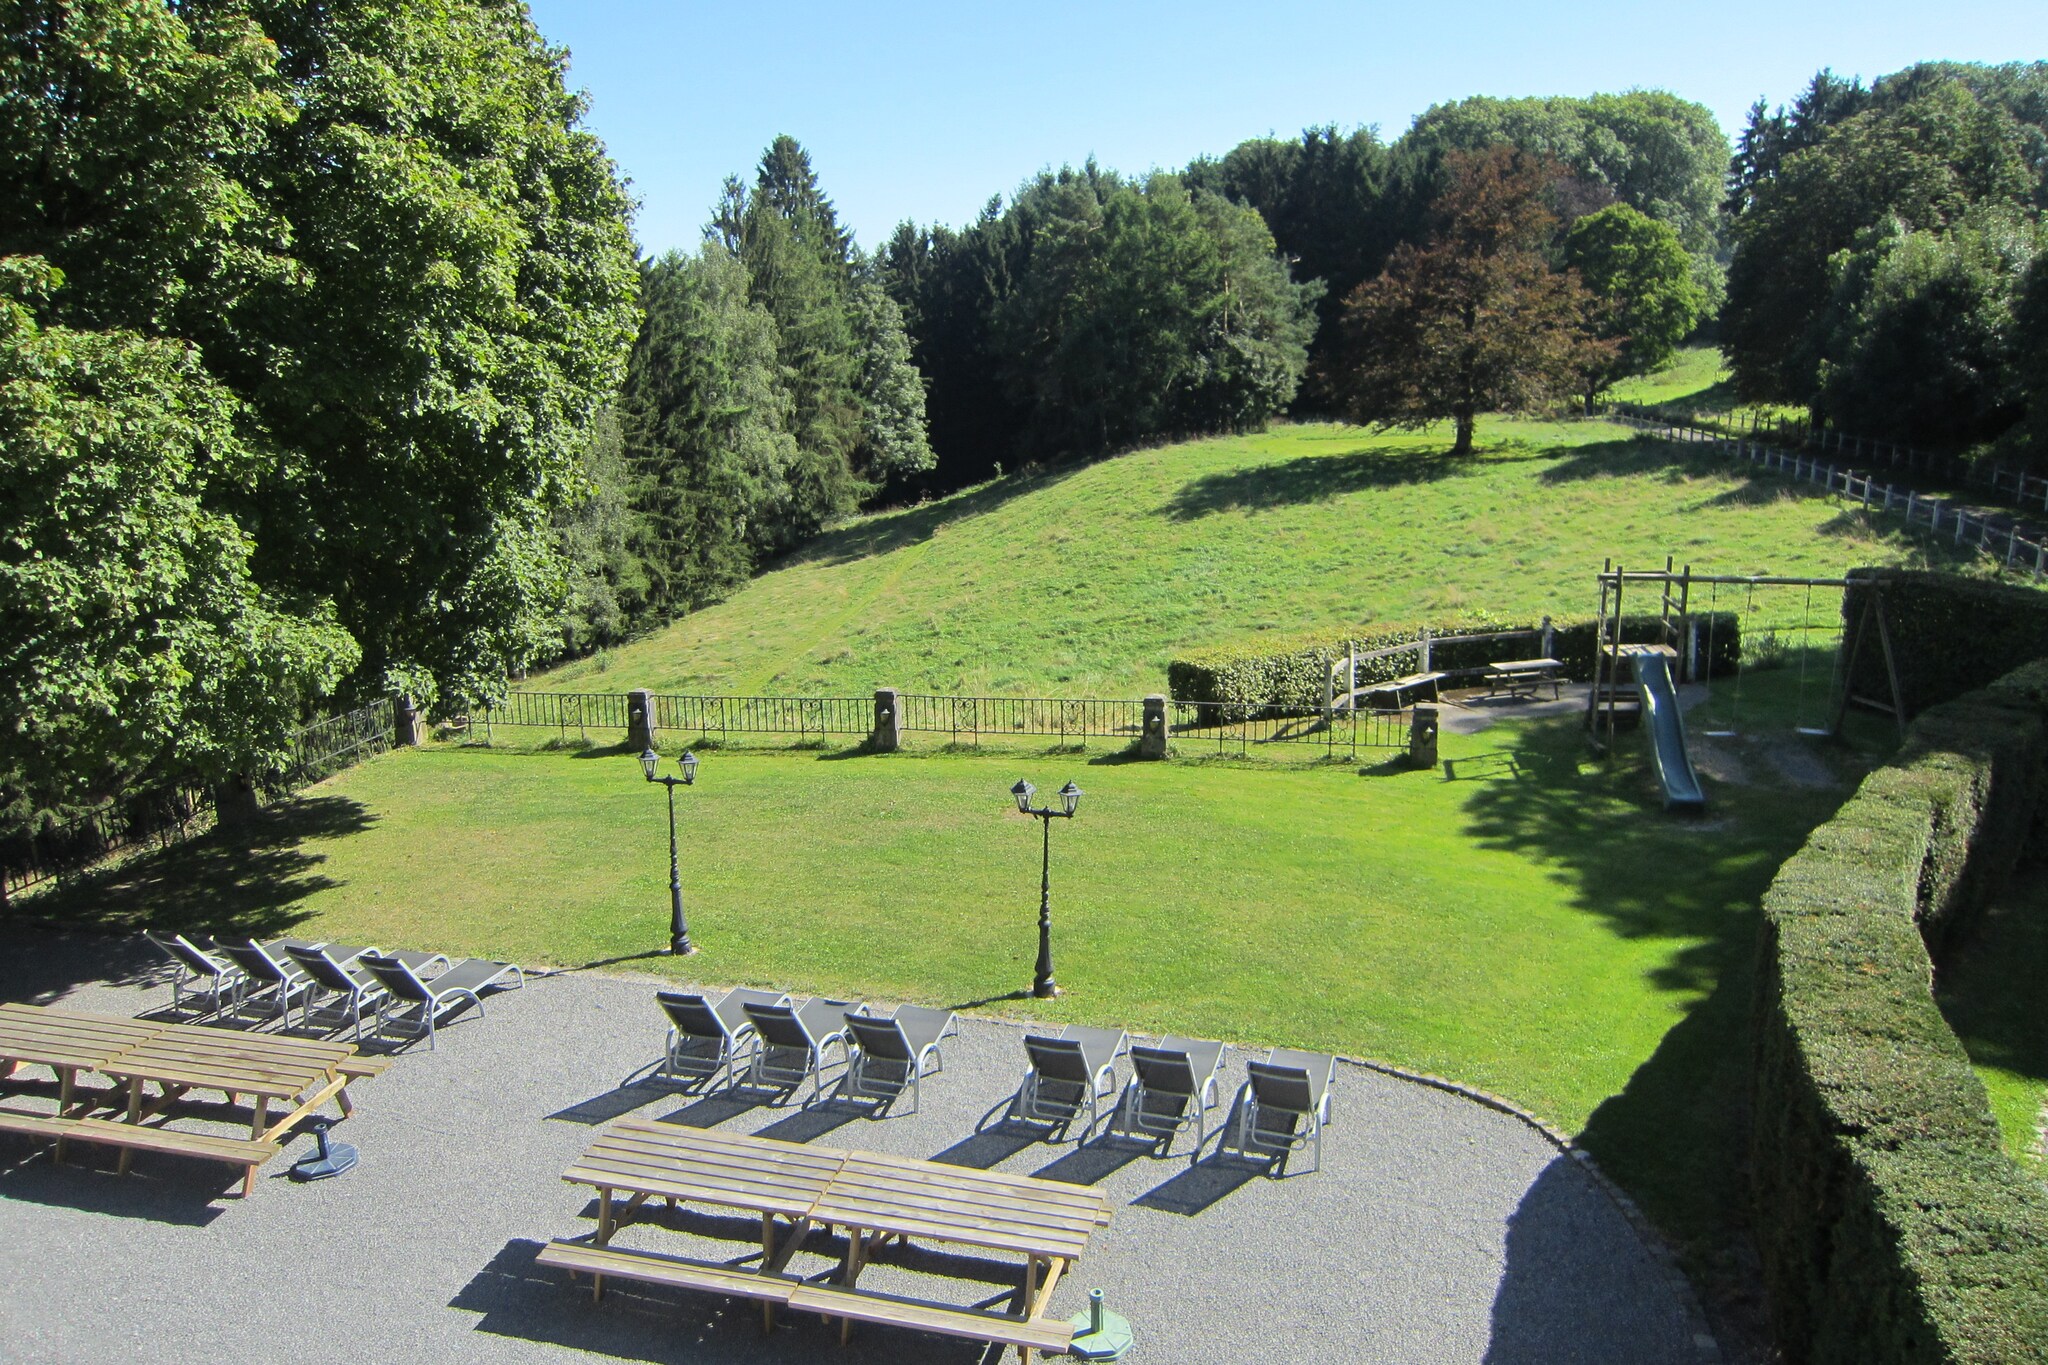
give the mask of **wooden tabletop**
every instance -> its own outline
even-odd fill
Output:
[[[810,1214],[815,1221],[1038,1257],[1079,1258],[1095,1228],[1109,1221],[1107,1203],[1099,1192],[1058,1183],[898,1157],[852,1152]]]
[[[1529,672],[1560,669],[1564,666],[1560,660],[1548,658],[1490,662],[1488,667],[1498,672]]]
[[[839,1150],[641,1120],[623,1120],[606,1129],[562,1177],[567,1181],[651,1196],[680,1199],[777,1214],[792,1219],[808,1216],[849,1154]]]
[[[171,1024],[96,1068],[112,1076],[278,1099],[290,1099],[335,1076],[336,1070],[355,1050],[348,1044]]]
[[[1078,1258],[1095,1228],[1109,1223],[1108,1201],[1093,1189],[900,1157],[806,1145],[638,1120],[623,1120],[608,1128],[563,1176],[567,1181],[637,1194],[684,1199],[828,1223],[1039,1257]]]
[[[0,1057],[11,1061],[42,1064],[62,1068],[100,1069],[112,1059],[163,1031],[167,1025],[121,1017],[62,1010],[12,1003],[0,1004]]]

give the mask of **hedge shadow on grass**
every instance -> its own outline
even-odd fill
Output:
[[[1748,1139],[1749,1015],[1760,898],[1776,867],[1796,849],[1809,824],[1828,817],[1827,796],[1708,784],[1715,822],[1706,829],[1661,811],[1653,782],[1631,734],[1609,768],[1587,761],[1581,725],[1575,718],[1496,729],[1503,742],[1466,807],[1469,832],[1480,846],[1540,859],[1572,883],[1574,908],[1599,918],[1622,939],[1668,939],[1675,946],[1647,977],[1656,988],[1690,997],[1679,1020],[1620,1090],[1595,1107],[1579,1140],[1673,1242],[1686,1266],[1726,1319],[1731,1305],[1749,1294],[1745,1168]],[[1720,865],[1713,876],[1697,875],[1709,859]],[[1519,1347],[1497,1358],[1534,1359]],[[1755,1317],[1746,1303],[1735,1303],[1745,1319]]]

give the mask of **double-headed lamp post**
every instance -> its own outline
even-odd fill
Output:
[[[658,774],[660,755],[650,747],[639,756],[647,782],[659,782],[667,788],[671,869],[671,919],[670,952],[676,955],[690,955],[697,950],[689,939],[681,894],[674,800],[674,787],[693,785],[699,760],[688,750],[679,759],[680,777]]]
[[[1035,807],[1030,803],[1037,789],[1027,780],[1020,779],[1011,790],[1020,813],[1040,818],[1043,829],[1043,842],[1038,954],[1032,994],[1040,998],[1051,998],[1061,993],[1054,979],[1051,949],[1049,886],[1049,832],[1052,818],[1071,818],[1075,815],[1082,792],[1070,779],[1058,793],[1060,807]]]

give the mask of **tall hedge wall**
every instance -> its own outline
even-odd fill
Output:
[[[2033,660],[2048,658],[2048,593],[2039,589],[1936,573],[1860,570],[1881,575],[1885,620],[1892,640],[1907,716],[1987,685]],[[1855,695],[1882,700],[1890,695],[1880,643],[1873,631],[1858,651],[1851,687]],[[1844,593],[1844,621],[1851,638],[1858,629],[1869,587],[1855,584]]]
[[[1354,644],[1362,653],[1415,641],[1422,626],[1410,624],[1396,628],[1380,627],[1345,636],[1318,634],[1191,652],[1168,663],[1168,695],[1176,701],[1214,705],[1229,722],[1257,715],[1307,714],[1321,709],[1327,665]],[[1570,680],[1590,681],[1595,664],[1595,619],[1553,618],[1555,655]],[[1734,671],[1740,650],[1740,613],[1696,614],[1703,653],[1711,647],[1711,674],[1724,677]],[[1481,642],[1432,645],[1432,668],[1440,671],[1483,667],[1521,642]],[[1433,636],[1533,630],[1536,624],[1503,622],[1485,617],[1467,617],[1427,624]],[[1415,654],[1406,653],[1360,664],[1359,683],[1387,681],[1415,670]],[[1666,638],[1656,615],[1624,616],[1621,639],[1629,643],[1656,642]]]
[[[1931,952],[1968,922],[2012,865],[2034,824],[2048,733],[2048,663],[2036,663],[1920,717],[1895,763],[1869,776],[1854,797],[1782,867],[1765,897],[1758,983],[1753,1162],[1759,1243],[1781,1346],[1790,1360],[1829,1365],[1935,1362],[1986,1365],[2048,1360],[2048,1195],[2005,1156],[1983,1088],[1933,1000]]]

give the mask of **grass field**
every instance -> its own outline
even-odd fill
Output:
[[[1745,786],[1716,784],[1707,822],[1666,817],[1632,745],[1609,771],[1588,758],[1575,720],[1445,736],[1444,767],[1127,762],[1074,755],[711,754],[679,803],[692,934],[706,951],[683,962],[666,957],[664,806],[631,757],[612,751],[535,755],[443,746],[374,759],[273,812],[245,845],[210,839],[134,865],[51,906],[70,916],[371,942],[900,1000],[1362,1053],[1487,1087],[1576,1132],[1682,1243],[1718,1245],[1735,1210],[1748,983],[1758,894],[1782,859],[1846,791],[1775,782],[1761,766]],[[1048,791],[1071,775],[1087,790],[1078,819],[1053,829],[1057,1003],[1025,999],[1034,952],[1039,830],[1012,810],[1006,789],[1022,772]]]
[[[1653,374],[1632,378],[1615,385],[1605,396],[1615,401],[1655,405],[1670,404],[1698,414],[1756,411],[1770,417],[1794,418],[1803,415],[1803,409],[1790,405],[1745,403],[1735,395],[1724,358],[1717,347],[1701,346],[1680,349],[1671,365]]]
[[[2007,1151],[2024,1168],[2038,1176],[2048,1175],[2042,1144],[2043,1105],[2048,1103],[2048,1010],[2043,1007],[2042,982],[2048,979],[2048,880],[2030,867],[2019,870],[2012,889],[1988,909],[1969,940],[1940,974],[1938,1000],[1950,1024],[1963,1043],[1987,1091]]]
[[[1593,577],[1606,557],[1645,567],[1672,555],[1706,573],[1834,574],[1858,564],[1921,563],[1931,551],[1797,486],[1593,422],[1551,423],[1484,421],[1480,455],[1451,460],[1437,434],[1380,436],[1334,424],[1282,427],[1267,434],[1178,444],[1040,476],[1017,474],[921,507],[867,517],[829,534],[733,596],[648,638],[533,678],[532,689],[701,691],[857,696],[876,686],[967,694],[1134,697],[1160,689],[1175,651],[1273,635],[1436,620],[1477,611],[1529,621],[1545,613],[1590,615],[1598,603]]]

